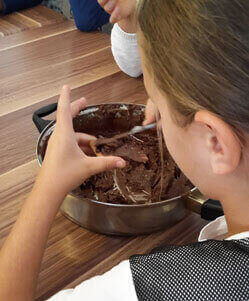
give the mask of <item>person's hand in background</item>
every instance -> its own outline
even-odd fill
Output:
[[[108,156],[110,157],[91,157],[86,154],[90,148],[89,147],[89,140],[96,138],[82,133],[75,133],[73,127],[72,118],[78,114],[86,105],[86,100],[83,98],[76,101],[70,105],[70,88],[64,85],[58,104],[57,115],[57,119],[54,132],[49,140],[47,149],[43,164],[38,176],[36,183],[39,187],[45,187],[52,190],[55,189],[65,195],[70,191],[74,189],[91,176],[104,171],[116,168],[121,168],[125,166],[125,161],[118,157]]]
[[[134,14],[136,6],[136,0],[98,0],[98,2],[102,7],[105,11],[111,15],[110,22],[113,23],[119,22],[121,20],[129,17]]]
[[[110,20],[111,23],[115,23],[118,22],[118,24],[125,32],[130,33],[136,33],[136,23],[135,16],[136,4],[136,0],[98,0],[98,2],[102,7],[105,11],[111,15]],[[145,125],[152,123],[156,121],[157,110],[153,102],[149,99],[148,99],[146,107],[145,115],[145,119],[143,123]]]
[[[135,16],[136,4],[136,0],[98,0],[98,2],[106,12],[110,14],[110,23],[114,23],[118,22],[119,26],[126,32],[131,33],[135,33],[136,31],[136,23]]]

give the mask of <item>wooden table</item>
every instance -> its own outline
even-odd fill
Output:
[[[32,187],[38,168],[35,156],[36,142],[38,137],[38,133],[31,121],[33,111],[44,105],[57,101],[60,89],[63,84],[71,85],[73,100],[85,95],[90,105],[105,102],[124,102],[145,103],[146,95],[141,79],[131,79],[119,70],[114,61],[111,53],[109,36],[101,33],[83,33],[76,30],[73,22],[65,20],[62,16],[38,5],[38,7],[4,17],[0,21],[0,71],[0,227],[0,245],[1,247],[18,215],[22,204]],[[44,300],[63,288],[73,287],[88,278],[104,272],[133,254],[147,252],[156,246],[167,244],[182,244],[195,241],[201,228],[206,223],[193,213],[176,225],[164,231],[147,236],[133,237],[108,237],[90,232],[74,224],[58,213],[50,234],[39,278],[36,300]]]

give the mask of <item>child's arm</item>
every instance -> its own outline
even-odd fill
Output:
[[[7,300],[11,301],[18,300],[33,300],[41,261],[44,251],[48,235],[54,218],[64,196],[58,192],[56,193],[48,192],[45,187],[40,187],[36,186],[26,200],[18,219],[4,245],[0,254],[0,300]]]
[[[0,253],[0,300],[17,301],[24,301],[33,300],[35,292],[39,270],[49,232],[55,216],[63,200],[67,193],[79,185],[90,176],[96,173],[117,167],[120,168],[124,167],[125,163],[121,158],[113,157],[89,157],[81,150],[88,145],[89,136],[73,132],[72,116],[75,116],[85,105],[85,99],[76,100],[70,107],[70,91],[68,87],[64,87],[58,104],[57,119],[55,130],[49,141],[45,159],[42,166],[33,189],[23,206],[17,221],[15,224]]]
[[[132,77],[139,77],[142,73],[140,59],[138,49],[136,31],[135,8],[136,4],[136,0],[113,0],[98,0],[99,4],[111,15],[109,22],[116,23],[112,30],[111,36],[112,52],[115,60],[120,69],[125,73]]]

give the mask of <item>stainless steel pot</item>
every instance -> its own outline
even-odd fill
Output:
[[[178,222],[186,216],[189,210],[199,213],[203,219],[211,220],[223,214],[220,202],[204,198],[196,187],[187,194],[153,204],[139,205],[108,204],[95,200],[79,197],[74,191],[68,194],[61,207],[62,214],[79,225],[92,231],[104,234],[117,235],[136,235],[145,234],[164,229]],[[37,158],[40,166],[45,154],[47,139],[53,132],[55,121],[41,119],[57,110],[57,104],[51,104],[36,111],[33,115],[33,120],[40,133],[37,145]],[[99,107],[99,105],[88,107],[79,114],[74,120],[74,127],[76,131],[83,127],[87,133],[94,134],[93,124],[99,127],[105,128],[104,120],[101,119],[94,122],[95,114]],[[141,105],[123,104],[115,104],[117,108],[117,112],[124,110],[136,113],[145,107]],[[114,118],[112,117],[113,123],[118,122],[119,114]],[[129,127],[129,120],[127,119],[127,126],[126,131]],[[105,104],[106,107],[114,104]],[[93,132],[89,132],[90,127]]]

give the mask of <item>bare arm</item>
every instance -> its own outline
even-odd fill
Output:
[[[82,150],[89,146],[89,139],[95,138],[84,134],[74,132],[73,128],[72,119],[85,105],[85,99],[76,100],[70,107],[70,92],[68,87],[64,87],[58,105],[56,127],[49,141],[44,161],[33,189],[23,206],[20,214],[10,234],[0,252],[0,300],[13,301],[30,301],[34,298],[38,275],[48,236],[55,216],[66,194],[81,184],[85,180],[92,175],[113,168],[121,168],[125,166],[125,162],[121,158],[115,157],[88,157]]]
[[[47,240],[50,229],[55,216],[64,197],[64,195],[60,193],[49,192],[43,187],[39,187],[36,185],[25,202],[19,217],[1,251],[0,256],[0,300],[6,300],[11,301],[17,300],[24,301],[33,300],[39,271]]]
[[[138,50],[136,31],[136,20],[135,16],[136,0],[98,0],[99,4],[103,7],[104,10],[110,14],[110,23],[116,23],[113,28],[111,35],[111,40],[112,50],[113,56],[117,64],[122,71],[128,75],[132,77],[138,77],[142,74],[140,58]]]

